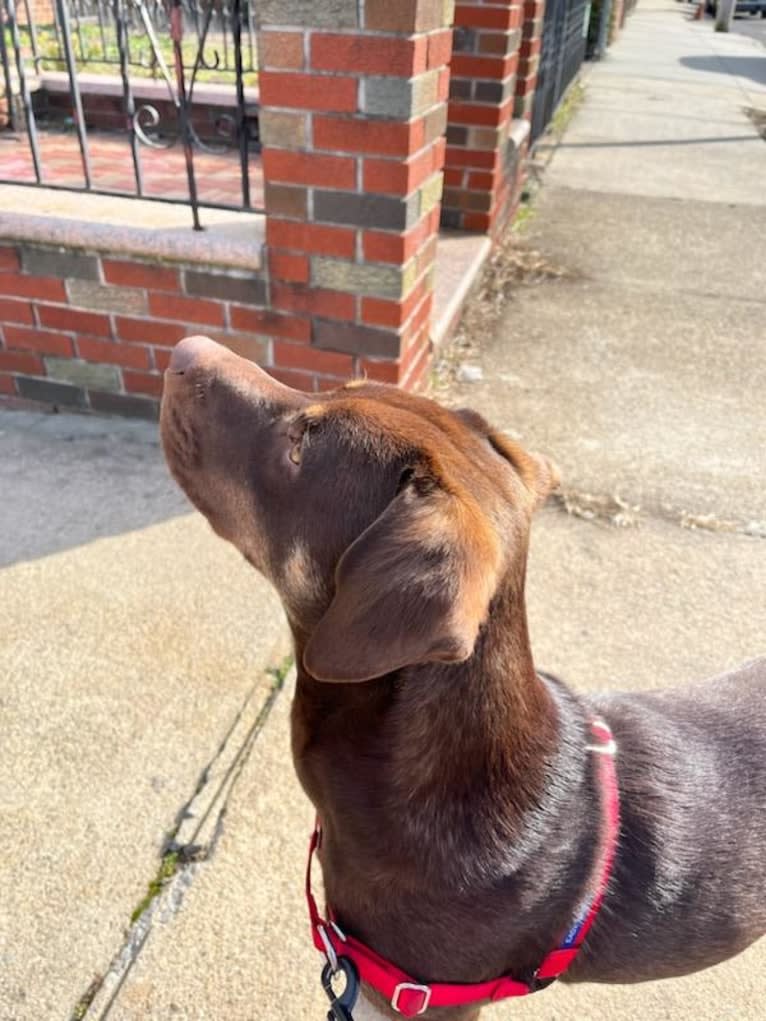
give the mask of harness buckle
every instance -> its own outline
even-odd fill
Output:
[[[326,930],[325,926],[320,924],[316,927],[324,947],[324,950],[327,963],[333,975],[339,971],[338,959],[335,950]]]
[[[397,1013],[404,1014],[409,1017],[420,1015],[426,1011],[429,1005],[432,991],[429,986],[405,982],[400,982],[396,987],[392,996],[391,1002],[391,1006]],[[409,1009],[405,1010],[400,1006],[400,1000],[402,993],[420,993],[423,998],[418,1010]]]

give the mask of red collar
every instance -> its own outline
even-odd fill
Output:
[[[345,935],[333,920],[327,922],[320,916],[311,888],[311,867],[314,854],[321,841],[321,827],[318,821],[310,841],[306,881],[306,892],[314,945],[328,958],[323,974],[323,985],[333,1001],[328,978],[340,969],[346,973],[347,988],[337,1002],[346,1012],[331,1010],[330,1017],[350,1017],[356,994],[357,976],[374,988],[388,1001],[396,1012],[408,1018],[421,1014],[428,1008],[459,1006],[526,995],[544,987],[564,973],[574,960],[599,912],[612,870],[619,832],[619,795],[615,762],[616,746],[609,726],[602,719],[594,719],[590,727],[595,743],[586,747],[597,756],[602,801],[603,823],[596,884],[591,896],[580,908],[574,922],[553,950],[547,954],[536,971],[531,983],[522,982],[506,975],[489,981],[473,983],[420,983],[351,935]]]

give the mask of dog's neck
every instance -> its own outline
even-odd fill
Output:
[[[465,812],[475,819],[477,815],[498,827],[506,849],[529,805],[538,801],[543,787],[545,762],[550,760],[556,733],[556,712],[549,692],[536,674],[530,648],[523,597],[517,586],[508,583],[493,601],[490,617],[480,634],[471,657],[465,663],[445,665],[429,664],[405,670],[395,712],[402,734],[396,753],[401,792],[422,808],[444,798],[444,791],[449,792],[453,811]]]
[[[374,681],[342,685],[318,683],[300,670],[294,717],[294,749],[299,775],[329,830],[337,832],[338,841],[364,844],[374,829],[376,847],[380,832],[396,833],[396,856],[401,866],[410,851],[414,875],[422,882],[423,847],[448,849],[445,832],[466,843],[449,856],[465,883],[468,862],[485,875],[493,855],[508,869],[532,807],[539,804],[557,741],[557,712],[550,692],[536,674],[530,648],[523,595],[523,577],[508,577],[493,601],[491,611],[470,658],[461,664],[418,664]],[[433,861],[434,873],[449,883],[450,862]],[[306,638],[295,628],[296,660],[300,663]]]
[[[575,889],[581,888],[590,867],[587,826],[582,817],[583,764],[572,748],[581,737],[583,715],[536,675],[530,650],[523,597],[523,577],[502,585],[470,659],[461,664],[424,664],[369,682],[340,685],[317,682],[300,669],[293,711],[293,752],[298,773],[322,820],[324,836],[321,854],[326,895],[342,925],[411,972],[452,981],[471,981],[515,970],[520,974],[540,961],[574,909],[568,883],[575,860]],[[494,918],[499,910],[514,920],[507,943],[498,946]],[[472,940],[461,941],[436,918],[460,929],[471,922]],[[296,652],[299,664],[303,643],[296,633]]]

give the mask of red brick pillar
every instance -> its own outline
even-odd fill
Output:
[[[537,81],[542,39],[545,0],[525,0],[523,7],[522,35],[519,53],[519,63],[516,81],[514,115],[531,122],[535,90]]]
[[[451,33],[448,27],[452,12],[450,0],[278,0],[260,0],[260,114],[267,222],[270,309],[260,329],[273,337],[274,374],[302,388],[323,389],[355,374],[413,386],[428,363],[433,264],[441,194]]]
[[[442,205],[442,225],[467,230],[497,233],[506,221],[516,198],[520,168],[519,149],[527,132],[512,121],[522,17],[522,0],[498,0],[488,3],[469,0],[456,6],[448,117],[445,187]]]

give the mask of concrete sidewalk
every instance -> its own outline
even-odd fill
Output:
[[[289,693],[268,670],[282,663],[283,618],[271,590],[189,510],[167,477],[151,426],[14,412],[0,415],[0,659],[2,732],[0,806],[5,845],[0,871],[0,1019],[7,1021],[83,1018],[116,1021],[255,1021],[275,1017],[315,1021],[326,1015],[317,955],[310,943],[301,886],[311,813],[292,772],[288,732]],[[766,104],[763,80],[749,39],[715,37],[710,24],[689,23],[685,4],[643,0],[616,47],[588,75],[586,98],[551,161],[526,242],[568,271],[564,278],[517,289],[499,328],[478,353],[485,381],[453,388],[448,400],[471,405],[560,462],[570,513],[555,503],[540,513],[533,535],[528,589],[531,632],[537,660],[581,689],[650,687],[702,677],[765,651],[766,555],[765,313],[766,149],[742,108]],[[762,1017],[766,947],[759,945],[731,963],[687,979],[627,988],[557,986],[536,997],[489,1009],[486,1018],[528,1021],[603,1017],[742,1021]],[[167,855],[169,832],[187,856]]]
[[[156,426],[117,420],[5,411],[0,414],[0,622],[0,824],[4,843],[0,869],[0,1018],[4,1021],[45,1021],[72,1017],[79,1001],[123,947],[134,913],[160,869],[166,837],[175,830],[188,802],[200,819],[209,806],[209,824],[194,838],[202,851],[212,846],[229,791],[218,765],[230,760],[275,682],[267,670],[284,660],[284,619],[272,591],[191,510],[169,477],[161,458]]]
[[[486,382],[462,392],[484,406],[489,415],[560,459],[568,489],[583,493],[619,495],[652,515],[760,534],[766,513],[762,480],[766,477],[766,350],[766,146],[745,111],[755,105],[766,111],[766,56],[754,40],[714,34],[711,23],[689,21],[686,8],[669,0],[642,0],[616,47],[588,72],[585,99],[552,158],[525,239],[563,273],[563,278],[515,293],[493,342],[483,353]]]
[[[674,0],[641,0],[617,45],[608,51],[606,59],[587,69],[588,99],[566,135],[550,170],[549,184],[591,192],[625,194],[763,206],[763,143],[746,111],[766,108],[766,59],[758,41],[741,36],[714,33],[712,21],[690,21],[693,9]]]

